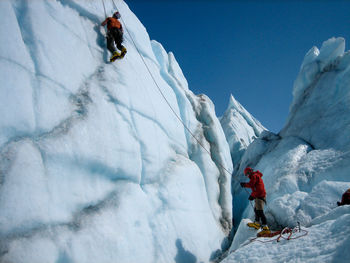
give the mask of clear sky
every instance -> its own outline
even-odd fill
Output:
[[[279,132],[284,126],[292,99],[292,93],[293,83],[297,75],[304,56],[309,49],[313,46],[320,48],[322,43],[329,38],[341,36],[346,39],[346,50],[349,50],[350,34],[350,1],[290,1],[278,1],[190,0],[125,0],[131,9],[138,17],[146,28],[151,38],[161,43],[167,51],[173,52],[189,83],[189,88],[196,94],[207,94],[214,103],[217,115],[221,117],[227,107],[230,93],[255,117],[267,128],[274,132]]]

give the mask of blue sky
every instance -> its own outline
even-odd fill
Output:
[[[274,132],[279,132],[285,123],[292,98],[293,83],[297,75],[304,56],[309,49],[313,46],[321,47],[323,42],[331,37],[343,37],[347,40],[346,51],[349,47],[350,35],[350,1],[274,1],[194,0],[126,0],[128,5],[146,27],[151,39],[155,39],[163,45],[168,52],[172,50],[189,83],[189,88],[196,94],[207,94],[214,103],[217,115],[221,116],[227,107],[230,94],[233,94],[236,99],[267,128]]]

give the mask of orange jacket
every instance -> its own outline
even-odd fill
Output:
[[[123,29],[122,28],[122,26],[119,20],[115,18],[111,17],[107,17],[101,24],[103,26],[105,26],[107,23],[107,29],[109,30],[113,28]]]

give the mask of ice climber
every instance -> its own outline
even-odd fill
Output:
[[[350,188],[342,195],[342,199],[340,203],[338,200],[337,205],[339,206],[346,205],[350,205]]]
[[[254,209],[255,215],[255,223],[248,223],[248,226],[254,228],[258,230],[262,225],[262,231],[258,234],[264,234],[271,233],[267,225],[267,221],[264,212],[264,206],[266,202],[266,193],[263,180],[262,179],[263,174],[259,171],[255,171],[249,167],[245,167],[244,174],[251,180],[247,183],[240,183],[241,187],[251,188],[253,193],[249,196],[249,200],[255,200],[255,205]]]
[[[115,61],[116,59],[120,59],[124,57],[127,51],[125,47],[122,45],[123,39],[123,28],[121,22],[118,20],[121,16],[119,12],[118,11],[113,14],[113,17],[108,17],[101,23],[101,27],[107,25],[107,37],[106,35],[107,42],[107,46],[108,50],[112,53],[112,55],[110,59],[111,62]],[[120,53],[116,50],[115,45],[122,52]]]

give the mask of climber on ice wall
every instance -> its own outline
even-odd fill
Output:
[[[266,202],[266,193],[263,180],[262,179],[263,174],[259,171],[254,171],[252,168],[248,167],[244,169],[244,174],[251,180],[247,183],[240,183],[241,187],[251,188],[253,193],[249,196],[249,200],[254,200],[255,202],[254,212],[255,212],[255,223],[248,223],[248,226],[254,228],[258,230],[262,226],[262,231],[259,233],[271,233],[267,225],[267,221],[263,210]],[[262,225],[260,223],[261,220]]]
[[[111,63],[117,59],[122,59],[125,55],[127,52],[126,48],[122,45],[123,39],[123,28],[121,22],[117,19],[120,19],[121,15],[118,11],[114,13],[112,17],[108,17],[101,23],[101,27],[107,25],[107,37],[106,35],[107,42],[107,46],[108,50],[112,53],[112,55],[110,59]],[[120,53],[116,50],[115,45],[122,52]]]

